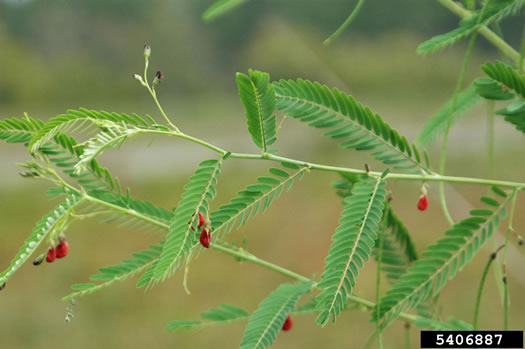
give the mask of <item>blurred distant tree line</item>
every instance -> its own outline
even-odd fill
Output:
[[[321,42],[342,23],[357,1],[343,0],[252,0],[226,16],[211,23],[201,22],[201,14],[215,0],[144,1],[140,0],[2,0],[0,7],[0,104],[50,103],[54,100],[74,99],[82,96],[82,101],[91,100],[146,97],[130,81],[130,75],[142,65],[135,54],[142,44],[147,43],[155,47],[158,53],[154,66],[165,70],[166,75],[179,82],[165,87],[180,96],[215,89],[220,78],[231,79],[231,71],[237,71],[240,54],[249,45],[257,45],[254,36],[268,18],[277,18],[301,33],[306,31],[318,34],[320,51]],[[361,36],[370,40],[395,31],[413,33],[419,37],[424,38],[455,28],[459,19],[432,0],[367,1],[354,23],[337,44],[351,46],[350,36]],[[515,45],[520,38],[522,16],[510,20],[503,29],[506,40]],[[285,50],[288,43],[282,42],[282,46]],[[280,36],[277,28],[274,36]]]

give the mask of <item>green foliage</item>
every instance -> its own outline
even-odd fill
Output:
[[[523,0],[492,0],[484,12],[483,17],[479,18],[482,15],[481,10],[473,13],[473,15],[465,19],[461,22],[459,27],[447,33],[436,36],[420,44],[417,50],[419,54],[425,54],[436,51],[445,47],[450,46],[467,37],[483,26],[487,26],[490,24],[510,15],[513,15],[518,13],[525,3]]]
[[[413,173],[428,170],[421,162],[421,157],[415,145],[410,145],[405,137],[401,136],[377,115],[361,105],[353,98],[344,94],[335,88],[331,90],[327,87],[318,83],[313,83],[307,80],[298,79],[297,81],[284,80],[274,83],[277,100],[277,109],[290,116],[317,128],[336,128],[324,134],[330,138],[346,140],[340,145],[345,148],[373,151],[372,156],[378,160],[388,165],[392,165],[394,169],[404,170]]]
[[[134,113],[130,116],[126,114],[110,113],[103,111],[97,111],[81,108],[78,110],[68,110],[66,114],[59,115],[52,118],[42,126],[31,140],[29,145],[32,152],[36,151],[42,146],[46,144],[51,143],[54,137],[63,133],[67,133],[71,134],[77,132],[86,132],[91,126],[96,125],[102,128],[106,123],[115,124],[129,125],[137,127],[150,127],[154,121],[148,117],[148,121]]]
[[[98,281],[101,283],[89,283],[72,285],[72,289],[77,291],[64,297],[62,300],[66,300],[75,299],[83,296],[90,295],[104,288],[111,286],[114,282],[123,281],[139,273],[152,265],[153,261],[158,258],[162,250],[162,243],[158,245],[151,245],[149,249],[138,252],[131,255],[132,259],[127,259],[116,265],[100,268],[99,273],[91,276],[90,281]]]
[[[510,66],[502,62],[497,61],[494,63],[488,63],[484,64],[481,68],[489,77],[507,87],[507,88],[512,90],[522,98],[525,98],[525,75],[520,74]]]
[[[240,346],[241,349],[263,349],[272,345],[277,335],[280,331],[289,313],[293,311],[299,299],[310,291],[311,285],[309,281],[296,284],[282,284],[263,301],[260,303],[258,309],[251,315]]]
[[[440,135],[444,133],[447,127],[449,117],[451,112],[452,104],[452,99],[450,99],[428,119],[420,133],[415,143],[422,146],[430,146]],[[458,94],[453,115],[453,118],[451,126],[460,121],[467,111],[477,105],[481,100],[475,87],[472,85],[467,88]]]
[[[31,140],[36,133],[44,124],[44,122],[39,120],[34,119],[26,115],[25,117],[21,119],[15,118],[0,120],[0,140],[4,140],[8,143],[25,143]]]
[[[493,100],[508,100],[514,98],[514,94],[510,93],[508,90],[504,90],[500,84],[493,80],[488,78],[479,78],[474,81],[474,84],[478,95],[486,99]]]
[[[497,111],[497,114],[505,116],[504,120],[514,125],[521,132],[525,133],[525,101],[518,100],[513,103],[505,108]]]
[[[70,195],[66,200],[61,203],[52,211],[40,219],[33,230],[32,234],[28,237],[19,251],[8,267],[4,271],[0,273],[0,286],[6,283],[12,276],[30,257],[34,252],[47,237],[54,233],[58,233],[62,232],[68,217],[71,212],[82,200],[78,196]]]
[[[386,272],[388,279],[393,282],[398,280],[399,278],[406,270],[413,261],[417,260],[418,256],[413,240],[407,229],[400,220],[394,213],[391,206],[386,202],[383,215],[387,215],[383,219],[384,224],[383,231],[387,233],[383,237],[382,266],[382,270]],[[345,198],[351,195],[351,190],[354,184],[358,182],[358,176],[346,173],[338,173],[344,178],[334,183],[334,188],[338,189],[338,195]],[[376,239],[373,254],[377,260],[377,249],[378,239]]]
[[[39,152],[47,157],[51,162],[61,169],[67,175],[77,180],[80,185],[87,191],[100,191],[107,190],[120,192],[120,184],[117,178],[112,176],[108,170],[100,166],[94,159],[87,164],[87,171],[82,174],[75,173],[75,167],[79,161],[84,151],[83,147],[77,143],[75,139],[64,134],[61,134],[54,137],[54,143],[50,143],[43,145],[39,148]]]
[[[388,216],[384,218],[385,225],[383,239],[383,244],[381,266],[382,271],[385,272],[387,277],[392,283],[398,280],[401,276],[407,270],[411,263],[418,259],[417,253],[411,237],[407,229],[399,219],[392,211],[390,206],[386,203],[384,213]],[[377,251],[378,239],[374,247],[374,256],[377,260]]]
[[[220,308],[215,308],[211,309],[207,312],[199,314],[203,320],[209,320],[207,321],[173,321],[168,324],[167,331],[208,326],[214,324],[230,323],[231,322],[243,320],[248,318],[250,314],[244,310],[238,307],[231,305],[221,304]]]
[[[353,186],[351,195],[344,199],[344,209],[337,229],[332,238],[333,241],[328,255],[325,260],[326,265],[318,286],[323,291],[317,298],[317,310],[321,312],[317,319],[317,323],[324,326],[330,319],[335,323],[337,317],[346,304],[347,299],[356,283],[359,271],[371,255],[384,208],[384,201],[386,194],[385,183],[379,179],[366,176]]]
[[[270,82],[270,78],[269,74],[257,71],[249,70],[249,76],[239,73],[236,76],[240,99],[245,107],[249,131],[255,144],[261,149],[266,152],[269,146],[275,142],[276,138],[276,124],[274,112],[276,103],[274,89]]]
[[[419,259],[406,271],[381,300],[381,314],[373,313],[372,317],[373,321],[382,321],[383,328],[389,325],[401,312],[416,306],[431,294],[437,295],[447,281],[451,279],[467,264],[471,261],[474,256],[492,234],[493,230],[499,225],[500,218],[506,215],[505,206],[511,201],[509,196],[501,204],[492,198],[482,198],[482,201],[492,207],[492,210],[485,209],[473,210],[470,217],[461,221],[445,232],[446,237],[429,246]]]
[[[153,271],[153,280],[158,281],[163,280],[170,276],[177,268],[182,260],[187,257],[193,246],[198,241],[199,233],[197,227],[199,219],[197,214],[200,212],[206,217],[208,216],[209,204],[215,197],[216,193],[215,188],[223,159],[219,160],[209,160],[201,162],[195,173],[190,179],[189,183],[184,187],[185,191],[173,217],[162,253]]]
[[[202,15],[202,20],[209,22],[231,11],[241,5],[247,2],[247,0],[218,0],[213,3],[210,7],[206,9]]]
[[[278,199],[284,190],[290,190],[297,178],[301,179],[308,167],[297,168],[295,173],[291,174],[279,168],[270,168],[270,172],[274,177],[264,176],[258,178],[258,184],[250,185],[245,189],[239,192],[237,197],[231,200],[229,203],[222,206],[217,210],[211,213],[212,235],[214,240],[221,238],[236,227],[237,229],[246,224],[250,217],[255,217],[261,211],[264,213],[274,201]]]

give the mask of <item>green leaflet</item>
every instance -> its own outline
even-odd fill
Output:
[[[386,123],[382,119],[379,115],[375,114],[369,109],[361,105],[352,97],[346,95],[335,88],[331,90],[326,86],[306,80],[298,79],[297,81],[283,80],[274,83],[277,101],[277,109],[287,115],[307,123],[312,127],[331,130],[323,135],[331,138],[343,140],[342,147],[351,149],[373,151],[372,156],[376,159],[396,169],[413,173],[430,172],[421,162],[421,156],[416,146],[409,144],[406,138],[400,135]]]
[[[171,221],[169,230],[163,250],[152,274],[152,281],[160,281],[165,279],[171,275],[177,268],[182,260],[186,258],[194,245],[198,240],[197,226],[198,224],[198,213],[201,212],[206,218],[208,215],[209,203],[216,195],[215,188],[223,159],[219,160],[211,160],[203,161],[190,179],[189,183],[184,187],[185,191],[178,205],[173,218]]]
[[[214,308],[204,313],[201,313],[200,316],[203,320],[209,320],[207,321],[174,321],[169,323],[166,330],[168,331],[191,328],[209,326],[207,325],[216,324],[227,323],[235,321],[243,320],[248,318],[250,314],[244,310],[233,305],[221,304],[219,308]]]
[[[217,210],[211,213],[212,233],[213,241],[223,237],[236,227],[238,229],[248,221],[250,217],[254,217],[262,210],[263,214],[274,201],[278,199],[284,190],[290,190],[296,178],[301,178],[307,170],[307,167],[297,168],[297,171],[291,175],[287,172],[281,169],[275,168],[271,168],[270,173],[275,177],[265,176],[258,178],[258,184],[248,186],[247,188],[239,192],[237,197],[231,200],[229,203],[222,206]]]
[[[209,22],[231,11],[241,5],[247,2],[247,0],[218,0],[213,3],[210,7],[206,9],[202,15],[202,19],[207,22]]]
[[[420,54],[425,54],[436,51],[445,47],[450,46],[467,37],[476,31],[482,26],[486,26],[509,15],[517,14],[525,3],[523,0],[491,0],[491,1],[482,18],[478,18],[481,14],[480,11],[474,12],[472,16],[467,18],[462,21],[459,27],[447,33],[435,36],[419,45],[416,51]]]
[[[479,78],[474,81],[475,88],[478,95],[486,99],[493,100],[509,100],[514,98],[514,94],[510,93],[510,92],[503,89],[501,85],[497,82],[489,78]]]
[[[506,215],[505,207],[512,198],[508,197],[498,206],[494,208],[494,204],[499,205],[496,201],[490,198],[483,198],[482,202],[489,203],[494,211],[484,210],[474,210],[470,217],[456,224],[444,233],[446,237],[429,246],[419,259],[406,271],[381,300],[381,314],[374,312],[372,316],[372,321],[381,321],[384,329],[402,312],[415,307],[432,293],[436,295],[446,283],[450,279],[467,264],[471,261],[474,256],[492,234],[493,230],[499,225],[500,219]]]
[[[237,73],[236,78],[240,98],[245,108],[249,131],[255,144],[261,149],[266,152],[269,146],[275,142],[276,138],[276,124],[274,112],[275,108],[275,94],[273,86],[270,83],[270,78],[269,74],[257,71],[249,70],[249,76],[245,75],[241,73]]]
[[[452,107],[452,100],[450,100],[440,108],[428,119],[416,140],[416,144],[427,147],[431,145],[439,136],[445,132]],[[477,91],[477,86],[471,85],[458,94],[451,126],[458,122],[464,116],[467,111],[476,105],[481,101]]]
[[[282,284],[265,299],[259,305],[258,309],[251,315],[240,346],[241,349],[262,349],[267,348],[273,344],[277,335],[280,331],[289,313],[293,311],[299,299],[310,291],[311,287],[311,282],[303,282],[296,284]]]
[[[64,221],[70,213],[82,200],[78,196],[71,194],[51,212],[43,217],[36,225],[31,235],[26,240],[15,257],[12,261],[7,269],[0,273],[0,286],[4,285],[9,279],[29,258],[50,233],[58,229],[60,230]]]
[[[127,259],[116,265],[100,268],[99,273],[91,276],[90,281],[97,281],[101,282],[97,284],[95,283],[77,284],[70,286],[77,292],[73,292],[62,299],[64,301],[78,298],[83,296],[90,295],[102,289],[110,286],[117,281],[122,281],[134,276],[153,264],[154,260],[159,256],[162,250],[162,243],[158,245],[151,245],[149,249],[138,252],[131,255],[132,259]]]
[[[517,129],[523,133],[525,133],[525,101],[518,100],[513,103],[505,108],[498,110],[496,113],[500,115],[504,115],[506,121],[514,125]]]
[[[391,283],[395,283],[408,268],[412,262],[418,259],[417,253],[411,237],[407,229],[392,211],[391,207],[386,203],[384,212],[387,216],[385,220],[385,233],[383,237],[382,264],[382,271],[385,272],[387,277]],[[378,240],[376,240],[373,253],[377,260],[377,246]]]
[[[83,153],[83,147],[76,142],[75,139],[64,134],[56,135],[54,139],[56,144],[50,143],[43,145],[39,148],[39,152],[47,156],[51,162],[59,168],[66,174],[77,181],[82,187],[88,191],[102,191],[107,190],[120,192],[120,183],[117,178],[112,176],[107,169],[100,166],[95,159],[89,162],[86,173],[77,174],[74,169]]]
[[[29,144],[30,150],[34,152],[44,145],[52,142],[54,137],[62,133],[86,132],[93,124],[98,122],[101,125],[106,122],[118,124],[127,125],[138,127],[151,127],[152,124],[155,124],[154,120],[147,116],[147,121],[143,118],[135,114],[130,116],[126,114],[110,113],[103,111],[97,111],[81,108],[78,110],[68,110],[66,114],[57,115],[49,120],[35,135],[31,140]]]
[[[379,179],[371,177],[363,177],[360,182],[353,185],[352,194],[344,199],[344,208],[335,233],[332,238],[332,244],[328,255],[325,260],[326,265],[318,286],[323,292],[316,298],[317,304],[317,309],[320,313],[317,319],[317,323],[325,326],[330,319],[335,323],[337,317],[346,304],[358,277],[359,270],[369,258],[376,240],[380,222],[383,214],[384,202],[386,194],[385,183]]]
[[[0,120],[0,140],[4,140],[8,143],[24,143],[30,141],[36,133],[44,124],[44,122],[39,120],[33,119],[26,115],[24,118],[19,119],[15,118]]]
[[[213,243],[235,229],[240,229],[251,217],[255,217],[261,211],[264,213],[274,201],[278,199],[283,192],[290,190],[296,179],[301,178],[307,170],[307,167],[298,168],[300,167],[290,166],[298,172],[291,174],[279,168],[270,168],[270,172],[274,177],[264,176],[258,178],[259,184],[249,186],[245,189],[239,192],[237,197],[210,214],[212,238]],[[152,281],[153,275],[153,271],[156,267],[155,261],[152,266],[144,273],[138,282],[137,287],[141,288],[147,285]]]
[[[74,167],[74,174],[79,175],[88,171],[89,164],[99,155],[105,150],[116,147],[120,147],[129,138],[139,133],[138,129],[130,129],[126,127],[110,127],[105,127],[105,131],[100,132],[94,137],[83,143],[83,151]]]
[[[401,275],[405,272],[409,265],[418,258],[416,249],[413,241],[407,229],[395,214],[389,204],[385,203],[384,215],[387,215],[386,219],[382,218],[385,223],[384,231],[388,233],[383,236],[382,270],[386,273],[388,279],[392,282],[397,281]],[[355,175],[346,173],[338,173],[344,178],[335,182],[332,186],[337,190],[337,194],[344,198],[350,196],[353,185],[358,182],[359,178]],[[378,239],[376,239],[373,252],[375,258],[377,259],[377,245]]]
[[[502,62],[497,61],[494,63],[485,63],[481,68],[489,77],[507,87],[507,88],[512,90],[522,98],[525,98],[525,75],[520,75],[515,69],[508,65]]]

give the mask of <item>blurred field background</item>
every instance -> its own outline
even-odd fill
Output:
[[[425,121],[452,94],[466,46],[461,45],[424,58],[416,54],[416,46],[428,37],[454,28],[459,20],[433,1],[404,0],[368,2],[349,31],[327,49],[320,44],[345,19],[355,2],[340,0],[268,0],[252,1],[231,14],[212,23],[203,23],[199,17],[212,0],[145,1],[137,0],[32,1],[0,0],[0,117],[29,115],[44,119],[77,107],[160,116],[146,91],[130,76],[143,70],[142,45],[152,45],[150,77],[158,69],[166,75],[157,93],[169,115],[183,131],[233,151],[258,152],[248,134],[233,74],[252,68],[269,72],[273,79],[304,77],[340,88],[372,108],[410,140],[414,140]],[[160,238],[156,235],[85,221],[74,224],[68,234],[71,250],[67,260],[35,268],[28,264],[14,276],[0,296],[0,341],[3,348],[229,348],[239,346],[245,323],[170,333],[163,331],[169,321],[198,319],[198,314],[222,303],[235,304],[250,311],[285,278],[250,263],[241,263],[212,250],[192,263],[189,281],[191,296],[184,294],[181,273],[148,292],[136,289],[133,281],[125,282],[78,301],[73,322],[65,324],[66,305],[60,301],[72,284],[85,282],[99,267],[116,263]],[[238,245],[246,238],[247,248],[256,255],[308,276],[320,275],[341,208],[330,183],[338,178],[332,174],[314,172],[307,176],[263,214],[230,237]],[[171,138],[134,139],[100,158],[132,191],[133,197],[150,200],[169,209],[178,202],[184,183],[199,162],[214,155],[193,144]],[[17,163],[29,159],[21,145],[0,144],[0,268],[6,267],[38,219],[55,206],[46,196],[47,185],[19,177]],[[336,326],[316,327],[314,315],[296,317],[293,331],[278,335],[274,348],[361,348],[374,328],[366,312],[352,311],[341,316]],[[328,164],[362,168],[367,160],[377,171],[384,167],[367,159],[366,154],[342,150],[319,132],[287,119],[277,144],[281,155]],[[451,133],[448,174],[487,177],[485,109],[483,105],[468,114]],[[436,184],[430,186],[430,209],[422,214],[416,208],[420,183],[390,183],[394,207],[412,233],[420,251],[447,228],[438,203]],[[439,305],[443,319],[452,316],[471,322],[479,279],[491,249],[486,248],[443,290]],[[523,154],[525,138],[499,117],[496,122],[496,178],[525,181]],[[238,191],[264,173],[269,163],[233,160],[225,163],[213,208],[228,201]],[[525,284],[523,253],[513,239],[509,257],[511,308],[511,329],[523,329],[525,322]],[[449,203],[455,220],[462,218],[486,191],[478,186],[448,186]],[[495,282],[491,274],[484,294],[481,325],[487,329],[502,329],[503,316]],[[499,57],[497,52],[480,38],[468,74],[468,81],[480,75],[479,64]],[[375,264],[371,261],[362,272],[355,294],[374,299]],[[385,348],[401,348],[404,344],[403,322],[396,322],[386,332]],[[517,45],[524,17],[504,23],[503,30],[509,42]],[[514,227],[523,234],[525,200],[519,199]],[[412,329],[412,348],[418,347],[419,331]],[[429,150],[436,168],[439,145]]]

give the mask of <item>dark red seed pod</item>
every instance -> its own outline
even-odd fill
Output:
[[[49,263],[51,263],[55,261],[56,257],[56,248],[53,247],[49,249],[46,257],[46,261]]]
[[[199,240],[202,246],[206,248],[209,248],[211,239],[211,235],[208,229],[204,228],[206,229],[203,229],[200,235],[200,239]]]
[[[56,248],[56,258],[63,258],[67,256],[69,251],[69,246],[66,240],[64,239],[63,239]]]
[[[419,200],[418,203],[418,209],[421,211],[425,211],[428,207],[428,200],[427,196],[423,195],[422,195]]]
[[[293,321],[290,315],[288,315],[287,318],[283,324],[282,329],[284,331],[288,331],[292,329],[293,325]]]

